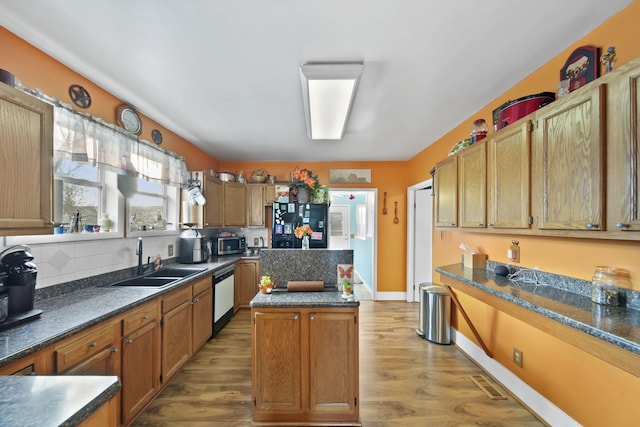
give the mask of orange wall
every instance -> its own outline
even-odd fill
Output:
[[[636,401],[640,391],[640,379],[583,351],[460,292],[456,292],[462,305],[494,355],[495,359],[584,426],[621,425],[636,425],[640,416],[640,409]],[[596,265],[610,265],[631,270],[633,289],[640,291],[640,246],[638,242],[513,235],[496,235],[457,231],[434,232],[433,265],[438,266],[460,262],[459,243],[465,242],[496,261],[508,262],[506,253],[512,238],[519,239],[521,248],[521,266],[530,267],[565,275],[590,280]],[[484,117],[489,123],[493,110],[508,100],[544,91],[555,92],[560,70],[569,54],[576,48],[583,45],[594,45],[604,49],[612,45],[616,47],[618,60],[615,66],[620,66],[640,55],[640,24],[640,0],[636,0],[624,10],[572,45],[555,58],[461,123],[409,161],[409,185],[429,178],[428,172],[439,161],[447,157],[448,150],[458,141],[467,137],[473,118]],[[460,314],[456,312],[453,322],[457,329],[474,341],[473,334]],[[524,369],[519,368],[511,361],[513,346],[522,349],[524,356]]]
[[[290,172],[297,166],[307,168],[317,175],[321,184],[331,188],[377,188],[379,201],[378,212],[377,247],[378,251],[377,274],[377,290],[381,292],[403,292],[405,288],[406,244],[406,191],[407,185],[406,162],[264,162],[260,163],[232,162],[222,162],[221,171],[237,173],[243,170],[248,178],[256,168],[261,168],[274,175],[277,180],[288,180]],[[371,169],[371,184],[354,185],[340,184],[329,184],[329,169]],[[393,224],[393,205],[398,202],[400,224]],[[388,215],[382,215],[383,203],[383,192],[387,192],[387,201]]]
[[[12,73],[28,88],[39,88],[48,96],[58,98],[63,102],[72,105],[68,92],[69,85],[78,84],[84,87],[92,97],[92,106],[87,109],[75,109],[80,112],[87,113],[111,123],[116,124],[115,113],[117,107],[125,101],[118,99],[100,87],[13,34],[3,27],[0,27],[0,46],[2,46],[2,54],[0,58],[0,67]],[[142,131],[140,138],[151,141],[151,130],[156,129],[160,130],[163,136],[162,148],[184,156],[188,170],[195,170],[216,168],[219,163],[217,159],[209,155],[174,133],[145,116],[143,112],[139,112],[142,120]]]

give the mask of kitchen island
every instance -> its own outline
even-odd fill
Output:
[[[359,301],[344,301],[334,285],[325,287],[324,292],[276,292],[269,294],[258,293],[251,302],[252,352],[252,382],[253,418],[255,422],[279,424],[294,422],[298,425],[359,425],[359,356],[358,325]]]

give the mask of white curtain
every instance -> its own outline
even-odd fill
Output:
[[[122,129],[90,115],[77,112],[69,105],[47,96],[41,90],[19,87],[24,91],[54,105],[54,158],[62,158],[91,164],[100,168],[105,168],[124,175],[139,176],[149,181],[186,187],[188,176],[184,158],[166,150],[161,149],[154,144],[140,139]]]

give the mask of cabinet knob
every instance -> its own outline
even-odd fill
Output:
[[[142,320],[148,320],[149,319],[148,315],[144,315],[142,318]]]
[[[482,223],[478,223],[478,227],[484,227],[484,224]]]
[[[132,344],[133,342],[133,340],[131,339],[126,339],[125,342],[127,344]]]
[[[294,320],[298,320],[298,315],[295,315],[294,318]]]
[[[311,320],[315,320],[315,316],[311,316],[310,319]]]
[[[587,222],[586,227],[589,229],[593,229],[598,227],[598,224],[588,223]]]
[[[196,301],[196,303],[200,301],[200,299],[199,298],[195,298],[194,301],[195,303]]]
[[[488,227],[494,227],[494,225],[495,224],[492,223],[488,224]]]
[[[93,342],[89,344],[90,349],[91,348],[95,348],[97,347],[97,343],[95,342]]]
[[[616,226],[618,228],[628,228],[629,226],[629,224],[623,223],[617,223]]]
[[[112,348],[111,351],[113,353],[117,353],[119,351],[118,348]]]

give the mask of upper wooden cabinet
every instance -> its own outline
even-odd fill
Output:
[[[204,222],[203,226],[209,228],[216,227],[223,227],[223,183],[218,179],[207,175],[204,180],[204,195],[207,202],[204,207],[203,211]]]
[[[247,226],[247,213],[246,184],[234,182],[224,182],[201,171],[190,172],[192,179],[199,179],[201,183],[201,188],[206,201],[205,205],[201,206],[195,206],[191,211],[190,218],[185,218],[185,211],[183,207],[181,213],[181,224],[194,223],[197,228],[214,228],[231,227],[238,228]],[[182,201],[189,201],[189,195],[186,189],[181,193]]]
[[[53,177],[52,173],[53,143],[53,106],[0,82],[0,144],[2,151],[0,158],[0,180],[3,184],[3,196],[0,202],[0,235],[48,234],[53,231],[52,210]]]
[[[265,207],[264,200],[265,186],[261,184],[251,184],[247,186],[247,226],[265,226]]]
[[[624,69],[621,76],[608,84],[609,97],[618,100],[614,102],[608,102],[608,110],[607,179],[607,230],[619,232],[622,237],[640,238],[635,232],[640,231],[640,177],[638,173],[640,160],[640,61],[636,61]]]
[[[459,223],[460,227],[471,228],[482,228],[486,227],[486,146],[484,142],[480,142],[460,153],[458,157],[459,206]]]
[[[532,124],[529,119],[520,124],[515,122],[487,141],[488,158],[487,163],[487,215],[488,227],[498,229],[528,229],[531,223],[530,192],[530,153]]]
[[[437,227],[456,227],[458,224],[457,213],[458,215],[458,205],[457,201],[458,193],[458,174],[457,172],[458,156],[452,156],[436,164],[435,179],[435,222]]]
[[[537,115],[537,128],[535,132],[532,173],[537,227],[542,230],[604,230],[604,165],[605,133],[605,106],[606,84],[598,84],[583,88],[569,95],[560,102],[552,103]]]
[[[246,186],[245,184],[234,182],[223,182],[223,209],[224,213],[223,218],[223,226],[228,227],[247,227],[247,209]]]

